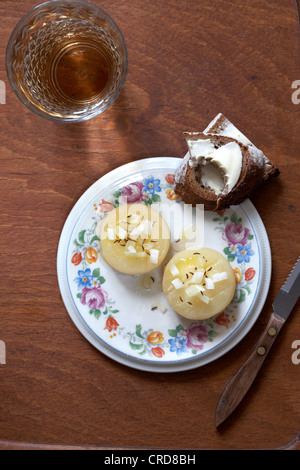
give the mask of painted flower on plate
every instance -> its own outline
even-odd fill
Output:
[[[161,332],[157,331],[152,331],[147,337],[148,342],[151,344],[155,344],[162,343],[164,340],[163,334]]]
[[[223,312],[216,317],[216,322],[217,324],[225,326],[227,328],[230,323],[229,315],[227,313]]]
[[[161,192],[160,181],[159,179],[155,179],[151,174],[149,177],[143,180],[144,186],[144,191],[145,193],[149,193],[152,195],[156,192]]]
[[[227,241],[229,245],[234,245],[238,244],[242,245],[246,245],[250,231],[247,227],[242,227],[244,226],[240,223],[235,222],[235,223],[228,222],[225,227],[224,236],[225,240]]]
[[[251,243],[249,243],[246,245],[239,244],[237,247],[237,250],[236,255],[238,264],[239,263],[246,262],[246,263],[250,262],[250,256],[254,256],[254,252],[251,248]]]
[[[165,179],[169,185],[170,183],[172,186],[175,182],[175,174],[167,174],[165,177]]]
[[[113,204],[111,202],[105,201],[103,198],[102,201],[99,205],[100,207],[100,212],[102,212],[103,213],[112,211],[114,208]]]
[[[104,307],[107,299],[108,298],[107,293],[99,286],[98,286],[90,288],[84,287],[82,291],[82,295],[80,299],[80,300],[83,305],[87,305],[90,309],[99,309]]]
[[[165,354],[165,351],[160,347],[155,347],[151,349],[152,353],[152,354],[158,358],[162,358]]]
[[[117,328],[119,325],[119,324],[115,319],[115,318],[111,316],[112,317],[107,318],[105,327],[104,329],[109,331],[110,332],[114,330],[117,330]]]
[[[143,202],[144,198],[143,191],[144,186],[142,182],[135,182],[123,187],[121,191],[121,198],[122,202],[132,203],[136,203]]]
[[[85,254],[85,258],[88,263],[91,264],[97,261],[98,257],[97,251],[94,248],[90,247],[86,250]]]
[[[81,270],[78,271],[78,277],[75,278],[75,282],[77,283],[79,289],[81,289],[85,287],[92,287],[93,276],[90,269],[86,269],[85,271]]]
[[[80,264],[82,260],[82,254],[80,252],[76,252],[72,257],[71,262],[76,266]]]
[[[245,273],[245,280],[248,281],[252,280],[254,277],[256,273],[256,271],[251,267],[247,269]]]
[[[172,201],[177,200],[175,199],[179,199],[179,196],[177,196],[173,188],[170,188],[166,189],[166,195],[167,199],[171,200]]]
[[[206,326],[198,323],[192,323],[186,331],[187,339],[187,347],[198,351],[203,349],[205,341],[206,343],[208,339],[207,329]]]
[[[182,336],[180,335],[176,335],[176,337],[174,338],[169,339],[168,341],[170,345],[170,351],[172,352],[176,352],[177,355],[181,355],[183,353],[188,352],[187,346],[187,337]]]
[[[235,270],[234,271],[236,284],[239,284],[241,281],[242,277],[241,270],[237,267],[233,269]]]

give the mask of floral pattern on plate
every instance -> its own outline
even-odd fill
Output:
[[[161,358],[165,355],[166,348],[172,353],[176,353],[178,357],[185,353],[196,354],[203,349],[206,342],[212,342],[217,335],[215,328],[215,323],[226,327],[230,321],[227,313],[223,312],[217,315],[213,318],[203,321],[193,322],[186,328],[180,323],[173,329],[168,329],[168,336],[165,340],[164,334],[160,331],[155,331],[151,329],[147,331],[142,332],[142,325],[136,325],[136,329],[134,333],[126,333],[129,337],[130,347],[138,352],[139,356],[146,354]]]
[[[106,280],[100,273],[100,268],[92,270],[87,266],[97,262],[99,255],[99,238],[95,232],[97,224],[93,223],[92,228],[81,230],[73,242],[75,248],[70,261],[76,266],[81,266],[74,281],[77,285],[79,291],[77,295],[83,305],[89,307],[89,313],[99,319],[101,314],[112,316],[120,311],[113,307],[114,303],[108,296],[107,292],[102,287]],[[180,200],[175,194],[173,189],[174,179],[174,175],[169,174],[165,177],[165,181],[161,185],[161,180],[150,175],[141,181],[136,181],[114,191],[110,201],[102,200],[98,205],[94,202],[94,209],[100,212],[102,219],[108,211],[109,212],[123,203],[143,203],[150,205],[161,201],[161,196],[158,194],[164,190],[168,199],[172,200]]]
[[[251,287],[256,273],[255,269],[251,266],[251,262],[252,258],[255,253],[252,247],[251,241],[253,240],[253,235],[248,227],[243,226],[243,220],[234,210],[231,214],[227,211],[220,211],[218,216],[212,220],[218,223],[216,230],[219,230],[222,234],[222,238],[227,244],[223,251],[229,262],[237,264],[234,268],[237,286],[236,293],[237,302],[244,302],[247,294],[251,294]]]
[[[140,180],[134,181],[116,188],[106,196],[93,203],[94,216],[91,221],[91,225],[80,230],[73,241],[73,250],[70,257],[70,262],[77,271],[73,278],[73,282],[77,289],[76,297],[80,304],[80,308],[85,316],[93,316],[95,320],[101,321],[98,330],[103,332],[107,341],[115,342],[117,337],[127,344],[126,354],[129,350],[136,357],[146,357],[157,361],[165,359],[192,357],[210,349],[210,344],[216,343],[230,332],[241,317],[238,306],[254,294],[253,285],[256,281],[256,270],[250,263],[255,256],[255,243],[252,247],[254,236],[242,215],[242,211],[238,208],[206,214],[207,222],[218,235],[218,242],[225,256],[231,264],[234,270],[236,279],[236,294],[234,300],[226,310],[215,316],[203,321],[192,321],[180,320],[178,316],[170,321],[170,325],[162,329],[158,323],[155,328],[138,323],[131,330],[125,323],[121,305],[116,306],[117,301],[109,296],[109,283],[102,271],[99,247],[99,239],[95,232],[97,224],[106,214],[123,203],[142,203],[149,205],[162,202],[172,203],[181,203],[180,198],[174,192],[174,174],[168,173],[164,175],[148,175]]]
[[[150,205],[154,203],[158,203],[162,201],[161,193],[165,193],[166,198],[172,201],[176,201],[180,202],[180,198],[175,194],[173,186],[175,181],[175,174],[167,174],[164,179],[156,178],[152,175],[148,176],[141,181],[135,181],[113,191],[111,200],[107,201],[103,199],[99,204],[99,208],[95,203],[95,210],[98,210],[102,213],[108,212],[119,206],[120,204],[129,203],[127,204],[136,203],[145,203],[146,205]]]

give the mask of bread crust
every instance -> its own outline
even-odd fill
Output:
[[[262,184],[278,175],[280,170],[258,149],[242,134],[241,135],[245,143],[224,134],[224,129],[230,125],[234,127],[235,131],[240,132],[220,113],[206,129],[203,133],[197,132],[184,132],[184,135],[188,140],[209,139],[218,147],[226,144],[230,142],[235,142],[240,146],[242,154],[242,167],[240,176],[238,182],[231,191],[216,195],[214,191],[202,184],[199,175],[199,169],[201,171],[201,164],[197,167],[190,165],[190,154],[188,153],[184,158],[175,175],[175,184],[174,189],[177,195],[186,203],[194,205],[199,204],[203,204],[205,209],[213,211],[223,210],[233,205],[238,205],[246,199]]]

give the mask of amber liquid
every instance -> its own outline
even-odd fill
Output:
[[[26,25],[20,28],[11,47],[9,61],[11,69],[10,78],[22,100],[29,108],[50,119],[70,121],[77,121],[89,119],[101,113],[110,106],[117,97],[123,86],[127,71],[127,52],[125,43],[121,34],[116,26],[105,14],[86,2],[59,2],[42,5],[39,13],[32,12],[29,16]]]
[[[65,44],[57,51],[53,55],[50,60],[50,79],[53,89],[65,100],[71,102],[91,102],[96,100],[105,90],[109,85],[111,65],[107,51],[101,48],[101,44],[88,40],[74,41],[74,37],[71,42]]]

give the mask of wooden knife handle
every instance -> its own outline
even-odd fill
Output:
[[[284,319],[280,317],[273,312],[267,325],[259,339],[246,360],[233,376],[229,379],[220,395],[216,409],[215,418],[215,425],[218,426],[231,414],[241,401],[247,392],[256,377],[280,330],[284,323]]]

